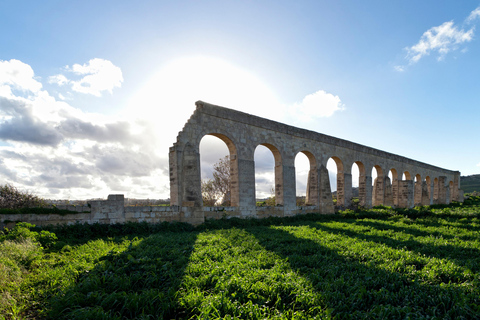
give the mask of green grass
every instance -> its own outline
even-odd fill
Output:
[[[51,227],[47,230],[25,226],[0,237],[0,312],[6,319],[29,318],[73,319],[303,319],[307,318],[330,319],[445,319],[474,319],[480,317],[480,197],[463,204],[396,210],[386,207],[360,211],[344,211],[332,216],[309,215],[286,218],[212,220],[196,228],[181,223],[153,225],[142,224]]]

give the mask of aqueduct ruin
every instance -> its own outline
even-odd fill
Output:
[[[283,216],[309,212],[334,213],[334,206],[327,167],[327,162],[331,157],[337,165],[337,206],[347,207],[351,204],[352,194],[352,165],[357,164],[359,171],[359,204],[367,208],[377,205],[386,205],[404,208],[412,207],[416,205],[445,204],[454,201],[463,201],[463,192],[459,190],[460,172],[448,170],[369,147],[319,133],[298,128],[230,109],[198,101],[194,112],[181,131],[169,153],[171,206],[176,206],[191,214],[203,212],[205,218],[214,217],[214,210],[203,207],[201,188],[200,156],[199,149],[201,139],[207,135],[212,135],[224,141],[229,151],[231,171],[231,207],[221,209],[231,216],[255,216],[272,215]],[[275,164],[275,190],[276,206],[271,208],[256,207],[255,190],[255,173],[254,152],[258,145],[266,146],[273,153]],[[310,165],[306,196],[307,207],[296,207],[295,158],[298,153],[303,153],[308,157]],[[376,170],[377,176],[372,182],[372,170]]]

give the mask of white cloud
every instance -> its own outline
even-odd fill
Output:
[[[74,74],[85,76],[77,81],[71,81],[73,90],[77,92],[94,95],[99,97],[104,90],[112,93],[113,88],[120,87],[123,80],[122,72],[120,68],[116,66],[111,62],[103,59],[96,58],[91,60],[87,63],[82,65],[74,64],[70,69],[67,65],[67,70],[71,70]]]
[[[405,70],[405,66],[397,65],[398,66],[394,66],[394,69],[399,72],[404,72]]]
[[[15,59],[12,59],[8,61],[4,61],[0,60],[0,93],[4,96],[9,96],[11,93],[11,89],[15,89],[23,91],[29,91],[33,93],[40,91],[42,87],[41,83],[34,79],[34,72],[32,68],[27,64]]]
[[[469,16],[466,20],[467,22],[471,22],[475,20],[476,18],[480,17],[480,7],[477,7],[476,9],[471,12]]]
[[[325,92],[324,90],[320,90],[312,94],[307,95],[302,101],[301,103],[297,103],[290,107],[288,112],[292,117],[296,118],[296,122],[300,121],[303,122],[310,122],[318,119],[319,118],[332,116],[336,111],[344,110],[344,107],[340,100],[339,96],[334,96],[333,94]]]
[[[438,59],[442,60],[447,53],[458,48],[458,45],[473,40],[474,28],[466,31],[462,29],[461,31],[454,25],[453,21],[448,21],[437,27],[433,27],[425,32],[418,43],[411,47],[407,48],[408,53],[407,57],[411,64],[419,61],[423,57],[430,54],[432,52],[436,52],[439,54]]]
[[[70,81],[64,75],[60,74],[52,76],[51,75],[48,79],[48,82],[51,83],[58,84],[56,85],[62,86],[69,83]]]

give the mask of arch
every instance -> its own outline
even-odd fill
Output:
[[[317,162],[315,157],[311,151],[303,150],[296,153],[295,158],[295,171],[296,181],[295,192],[297,199],[297,205],[319,205],[320,198],[319,189],[319,179],[317,166]],[[299,177],[304,174],[299,172],[299,168],[297,166],[297,159],[300,154],[304,155],[308,161],[308,166],[305,166],[305,163],[301,164],[305,167],[300,168],[305,171],[305,177]],[[301,182],[299,182],[299,178],[304,181],[306,180],[304,199],[301,201],[299,201],[304,194],[299,192],[298,188],[301,187]]]
[[[408,171],[404,171],[402,176],[402,180],[412,180],[411,175]]]
[[[337,198],[336,207],[347,207],[351,205],[351,197],[352,199],[351,192],[351,174],[349,173],[345,174],[343,161],[337,156],[333,156],[328,159],[332,159],[336,166],[337,171],[336,176],[336,190]],[[327,164],[328,167],[328,161]]]
[[[230,206],[239,206],[238,172],[237,149],[234,142],[227,136],[223,134],[217,133],[209,133],[204,135],[200,138],[198,147],[200,155],[199,159],[200,165],[200,172],[201,178],[203,173],[201,145],[205,138],[209,136],[216,137],[226,145],[228,152],[229,168],[230,176],[228,189],[222,199],[223,203]],[[203,196],[202,198],[202,205],[203,203]]]
[[[358,195],[359,205],[367,208],[371,207],[372,203],[372,188],[371,184],[372,177],[367,175],[366,169],[364,164],[360,161],[355,161],[354,164],[356,164],[358,169]],[[353,173],[353,165],[352,167],[352,175]]]

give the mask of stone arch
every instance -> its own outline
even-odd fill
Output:
[[[412,180],[411,173],[410,175],[409,171],[404,171],[402,176],[402,180]],[[403,179],[404,178],[406,179]]]
[[[285,170],[282,155],[280,151],[277,147],[270,143],[259,143],[255,148],[261,145],[265,147],[270,150],[274,158],[274,184],[275,204],[281,206],[285,206],[285,201],[286,199],[289,205],[294,205],[295,199],[295,187],[291,188],[291,184],[295,185],[295,176],[294,167],[292,167],[293,171],[293,177],[290,176],[291,179],[285,179],[285,174],[291,175],[292,174],[291,170]],[[290,190],[289,194],[286,197],[285,192],[285,185],[284,185],[286,181],[290,182],[290,186],[286,189]]]
[[[359,205],[366,208],[370,208],[372,204],[372,177],[367,175],[366,169],[364,164],[360,161],[353,162],[357,165],[359,172],[359,183],[358,187],[359,199]]]
[[[199,142],[199,151],[201,141],[207,136],[212,136],[217,138],[221,140],[226,146],[228,150],[228,154],[230,161],[230,183],[229,181],[230,189],[230,206],[238,207],[240,198],[238,184],[239,179],[238,170],[237,149],[234,142],[230,139],[227,135],[219,133],[208,133],[200,137]],[[201,172],[201,162],[200,164],[200,174]],[[203,205],[203,198],[202,203]]]
[[[305,199],[305,205],[314,205],[316,206],[320,204],[319,171],[318,173],[317,162],[316,158],[311,151],[303,150],[295,153],[295,160],[300,153],[306,156],[309,162],[309,166],[308,170],[306,190]]]
[[[345,174],[344,169],[344,164],[342,160],[337,156],[333,156],[328,159],[331,159],[335,162],[337,170],[336,181],[336,186],[337,200],[336,207],[348,207],[351,203],[351,174]]]

